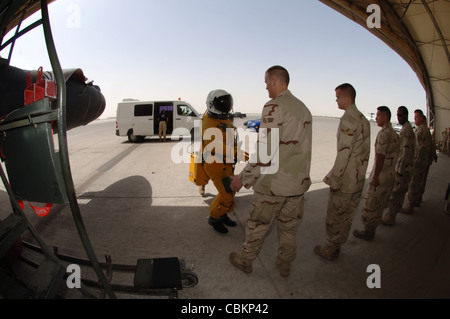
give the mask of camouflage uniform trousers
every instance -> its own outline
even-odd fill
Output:
[[[360,202],[361,196],[361,192],[351,193],[344,193],[339,190],[330,192],[327,211],[326,220],[327,246],[338,248],[346,242],[351,228],[353,219]]]
[[[406,171],[402,175],[396,174],[395,179],[395,183],[389,198],[388,206],[390,214],[395,214],[399,212],[402,208],[406,193],[408,192],[409,183],[411,179],[411,173]]]
[[[362,220],[366,231],[374,232],[375,230],[381,222],[383,211],[387,207],[389,199],[390,194],[394,185],[393,186],[394,182],[389,184],[383,187],[377,186],[376,187],[370,184],[363,210],[362,215]]]
[[[255,192],[252,204],[253,207],[248,220],[245,232],[245,240],[242,251],[242,256],[246,259],[253,261],[258,255],[263,245],[265,237],[276,219],[279,238],[279,258],[285,262],[291,262],[296,258],[297,242],[297,229],[298,221],[302,218],[304,211],[304,195],[287,197],[281,196],[271,196]]]
[[[424,192],[425,188],[430,165],[425,164],[421,166],[415,166],[413,175],[411,181],[409,185],[408,194],[408,199],[411,204],[415,207],[419,207],[422,201],[422,196]]]

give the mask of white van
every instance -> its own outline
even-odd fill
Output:
[[[129,99],[125,99],[120,103],[118,103],[116,117],[116,136],[128,136],[129,141],[134,142],[142,142],[146,136],[159,136],[159,116],[164,109],[169,120],[167,126],[167,136],[171,135],[174,129],[181,128],[186,128],[193,137],[194,133],[194,120],[200,120],[201,116],[190,104],[180,100],[170,101],[142,101]]]

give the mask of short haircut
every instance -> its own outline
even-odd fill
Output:
[[[350,96],[353,102],[354,103],[356,99],[356,91],[352,85],[348,83],[343,83],[345,84],[342,84],[337,87],[336,87],[335,91],[340,90],[346,94]]]
[[[271,76],[275,76],[276,77],[282,81],[287,85],[289,85],[290,81],[290,77],[288,72],[284,67],[277,65],[271,67],[265,72]]]
[[[391,118],[391,113],[390,109],[386,106],[380,106],[376,109],[378,110],[387,116],[387,117],[390,122]]]
[[[404,106],[400,106],[399,108],[398,106],[398,110],[399,110],[407,116],[409,115],[409,113],[408,109]]]
[[[414,112],[414,113],[418,113],[419,114],[423,117],[425,117],[425,115],[424,115],[422,110],[418,109],[417,108]]]

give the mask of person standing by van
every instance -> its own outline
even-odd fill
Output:
[[[166,138],[167,127],[168,117],[165,110],[163,110],[160,114],[159,119],[158,117],[159,125],[159,140],[161,143],[161,139],[163,135],[163,137],[165,142]]]

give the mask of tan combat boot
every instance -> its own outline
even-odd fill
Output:
[[[409,204],[407,207],[408,208],[404,208],[400,211],[405,214],[412,215],[414,212],[414,206],[410,201]]]
[[[338,258],[340,251],[340,247],[334,247],[327,245],[324,246],[318,245],[314,248],[314,252],[318,255],[328,260],[334,260]]]
[[[361,239],[368,241],[370,241],[374,239],[375,235],[375,231],[361,230],[354,230],[353,235],[358,238]]]
[[[290,262],[286,262],[282,260],[281,259],[279,256],[277,256],[276,261],[277,266],[278,266],[280,271],[280,275],[283,277],[288,277],[290,274],[290,268],[291,264]]]
[[[204,186],[199,186],[198,190],[200,195],[203,196],[204,196],[205,192],[205,186],[203,185]]]
[[[230,252],[229,259],[230,261],[233,265],[241,270],[246,273],[252,273],[252,261],[243,258],[242,255],[238,254],[239,253],[232,252],[231,254]]]
[[[387,213],[383,215],[381,223],[384,225],[388,226],[392,226],[395,225],[396,215],[396,214],[393,210],[389,209]]]

